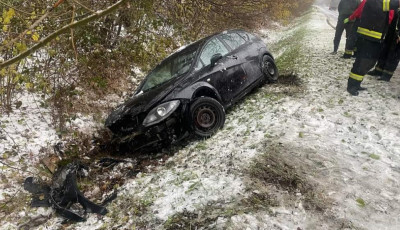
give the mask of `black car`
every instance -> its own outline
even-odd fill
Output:
[[[219,128],[223,127],[225,120],[225,109],[243,97],[253,89],[263,83],[277,81],[278,71],[272,56],[261,39],[250,33],[240,30],[230,30],[204,38],[174,53],[164,60],[151,71],[141,83],[133,97],[115,109],[108,117],[105,124],[113,133],[131,142],[135,146],[144,146],[156,143],[169,142],[180,139],[188,131],[202,137],[208,137],[214,134]]]

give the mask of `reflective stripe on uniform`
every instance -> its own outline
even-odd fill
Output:
[[[384,70],[379,67],[375,67],[375,70],[380,72],[384,72],[382,71]]]
[[[358,27],[357,32],[359,33],[373,38],[380,39],[382,38],[382,33],[366,29],[367,28]]]
[[[345,50],[345,54],[349,54],[352,55],[353,53],[353,51],[351,50]]]
[[[390,10],[390,0],[383,0],[383,11],[386,12]]]
[[[389,72],[391,71],[384,70],[383,72],[387,74],[392,75],[395,73],[393,72]]]
[[[350,73],[350,76],[349,77],[358,81],[362,81],[364,77],[365,76],[354,74],[355,73]]]

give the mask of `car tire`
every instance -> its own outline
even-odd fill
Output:
[[[223,127],[225,120],[225,111],[222,105],[216,100],[212,98],[208,97],[200,97],[193,102],[190,107],[190,118],[191,128],[194,134],[200,137],[209,137],[216,133],[219,129]]]
[[[264,75],[265,79],[267,83],[274,83],[277,81],[278,77],[278,70],[276,65],[274,61],[271,56],[265,55],[264,54],[261,65],[262,71]]]

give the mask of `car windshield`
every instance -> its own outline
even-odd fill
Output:
[[[198,46],[199,45],[192,45],[179,52],[178,54],[175,54],[168,58],[155,68],[146,78],[144,83],[139,91],[143,92],[160,85],[168,81],[188,72],[195,58]]]

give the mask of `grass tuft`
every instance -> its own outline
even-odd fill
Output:
[[[363,207],[367,206],[366,205],[365,201],[361,198],[357,198],[356,201],[358,205],[358,206]]]
[[[380,158],[380,156],[375,154],[370,154],[369,157],[375,160],[379,160]]]

